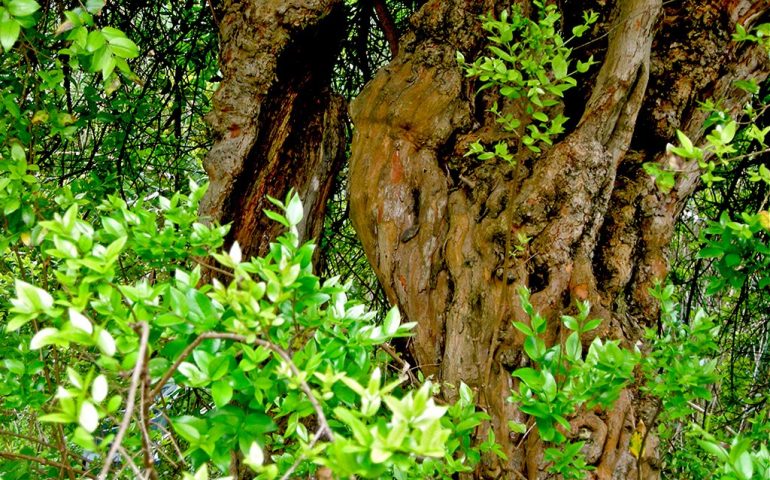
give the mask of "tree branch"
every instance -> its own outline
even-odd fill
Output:
[[[145,471],[147,472],[147,478],[154,480],[158,480],[158,474],[154,467],[152,452],[152,441],[149,432],[148,426],[149,408],[153,397],[148,395],[149,389],[149,381],[147,352],[145,352],[145,360],[142,371],[141,378],[141,393],[139,411],[139,425],[142,436],[142,446]]]
[[[149,325],[145,322],[141,322],[137,325],[141,328],[141,334],[139,348],[128,394],[125,413],[120,425],[117,435],[113,441],[100,474],[97,476],[98,480],[105,480],[110,469],[112,462],[120,447],[131,420],[136,399],[136,395],[142,374],[149,338]]]
[[[399,49],[399,41],[397,28],[393,19],[385,4],[384,0],[372,0],[378,22],[388,43],[391,53],[393,59],[398,55]]]

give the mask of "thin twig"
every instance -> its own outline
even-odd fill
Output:
[[[148,429],[148,423],[147,419],[149,411],[149,406],[153,397],[148,396],[148,388],[149,388],[148,364],[147,357],[145,360],[141,377],[142,378],[140,403],[139,410],[139,424],[142,437],[142,446],[145,470],[148,472],[148,478],[155,480],[158,478],[157,472],[155,471],[152,453],[152,441]]]
[[[30,455],[7,452],[0,451],[0,457],[13,460],[23,460],[43,465],[66,470],[75,474],[89,478],[94,478],[94,476],[84,471],[65,464],[60,462]]]
[[[181,450],[172,433],[160,423],[156,422],[155,425],[158,428],[166,435],[174,448],[182,465],[188,465]],[[171,425],[171,420],[163,410],[161,410],[161,414],[166,421]]]
[[[162,388],[174,374],[179,367],[187,358],[197,346],[205,340],[211,338],[222,338],[220,337],[211,337],[209,333],[204,333],[200,335],[191,343],[186,347],[174,363],[157,382],[150,392],[149,397],[150,401],[160,394]]]
[[[122,455],[126,462],[126,463],[133,472],[135,476],[139,479],[143,480],[147,478],[141,471],[130,456],[128,452],[121,446],[118,446],[118,452]]]
[[[198,259],[193,257],[193,261],[202,266],[210,270],[227,276],[234,279],[234,274],[231,272],[209,264]]]
[[[98,480],[105,480],[124,437],[130,423],[136,399],[136,393],[139,387],[140,380],[142,376],[143,366],[148,345],[149,337],[149,325],[145,322],[140,322],[139,325],[142,330],[137,358],[132,377],[127,399],[125,413],[116,436],[113,441],[100,474],[97,476]]]
[[[399,353],[389,344],[384,343],[379,345],[379,348],[389,355],[393,359],[400,365],[401,369],[400,371],[402,375],[407,375],[411,384],[417,384],[419,383],[417,379],[412,371],[411,365],[401,357]]]
[[[279,355],[287,364],[294,374],[299,380],[302,389],[315,409],[320,428],[325,430],[327,439],[334,442],[334,435],[328,423],[324,413],[307,382],[302,379],[301,373],[287,352],[271,342],[260,339],[255,339],[254,343],[269,349]]]
[[[283,475],[280,480],[288,480],[291,475],[306,457],[303,452],[303,454],[299,455],[293,464]],[[312,449],[324,433],[323,428],[319,428],[311,441],[308,446],[308,449]]]
[[[656,422],[663,408],[662,400],[658,400],[657,406],[655,411],[650,422],[650,425],[646,427],[645,431],[642,437],[636,464],[637,468],[637,480],[641,480],[642,468],[642,459],[645,452],[645,444],[648,437],[651,429],[654,428]]]
[[[50,449],[57,449],[57,447],[44,441],[38,439],[33,437],[1,429],[0,430],[0,436],[6,436],[13,437],[35,443]]]

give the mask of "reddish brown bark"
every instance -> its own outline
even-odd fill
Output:
[[[543,447],[535,432],[526,438],[508,433],[507,420],[528,421],[505,400],[514,386],[510,371],[527,364],[521,353],[522,336],[510,327],[512,320],[525,320],[514,294],[517,284],[531,288],[533,304],[549,319],[551,341],[559,338],[558,315],[569,312],[575,300],[591,300],[594,315],[605,320],[598,334],[633,344],[641,339],[643,328],[656,322],[657,308],[647,290],[667,274],[666,251],[677,216],[698,182],[695,168],[681,175],[672,194],[661,194],[640,167],[646,161],[666,162],[665,147],[678,127],[699,142],[704,115],[697,110],[697,101],[714,98],[736,113],[747,97],[731,85],[735,79],[764,79],[768,72],[767,56],[758,47],[737,44],[730,39],[735,22],[750,23],[768,8],[766,2],[708,0],[666,3],[656,0],[619,0],[595,35],[606,39],[606,48],[597,48],[602,64],[587,81],[586,96],[572,95],[564,109],[580,119],[567,135],[540,156],[518,147],[515,168],[496,162],[475,163],[462,158],[471,140],[488,142],[506,137],[484,111],[495,98],[473,99],[474,89],[457,66],[454,52],[477,53],[483,40],[476,16],[503,6],[491,0],[436,0],[428,2],[413,18],[414,30],[401,39],[399,56],[377,74],[351,107],[355,128],[350,171],[352,218],[370,260],[388,295],[419,328],[410,348],[425,373],[456,386],[461,380],[479,390],[480,405],[492,415],[492,427],[510,460],[502,464],[488,458],[480,474],[487,478],[547,478],[541,458]],[[639,419],[651,420],[643,398],[631,387],[611,412],[585,412],[572,420],[573,432],[587,440],[586,453],[597,478],[635,478],[636,462],[627,449],[631,434]],[[642,463],[642,479],[659,478],[655,437],[650,435]],[[532,237],[524,255],[508,256],[516,232]],[[566,2],[564,8],[581,11],[586,2]],[[516,148],[516,138],[506,139]]]
[[[266,219],[261,211],[271,207],[266,195],[282,199],[290,188],[297,190],[303,200],[306,220],[300,227],[300,234],[306,239],[319,236],[323,223],[323,214],[335,174],[344,158],[344,135],[345,101],[330,90],[330,78],[344,32],[344,18],[341,0],[311,0],[303,2],[288,0],[224,0],[221,5],[220,36],[220,60],[223,80],[213,99],[213,109],[209,119],[217,140],[203,163],[210,178],[210,188],[201,205],[201,217],[232,223],[230,238],[239,242],[246,256],[262,254],[280,230],[280,226]]]

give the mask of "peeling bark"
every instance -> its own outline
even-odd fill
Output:
[[[515,168],[493,162],[477,164],[462,158],[469,141],[506,138],[483,111],[495,98],[473,99],[473,89],[455,63],[455,52],[477,53],[484,39],[476,15],[502,6],[483,0],[432,0],[413,17],[413,30],[401,39],[399,56],[376,75],[351,106],[355,129],[351,158],[350,183],[352,218],[368,256],[389,297],[418,328],[409,348],[425,373],[456,386],[461,380],[478,390],[481,406],[491,414],[494,431],[510,461],[502,463],[487,458],[478,475],[484,478],[514,478],[516,471],[530,480],[548,478],[542,460],[543,446],[536,435],[508,435],[507,421],[528,421],[504,400],[515,386],[510,371],[527,364],[521,353],[523,337],[510,326],[512,320],[525,320],[514,293],[518,284],[533,290],[532,302],[549,321],[550,341],[560,339],[558,316],[570,312],[576,300],[591,300],[594,315],[604,320],[598,334],[632,345],[641,339],[644,327],[655,323],[658,311],[647,289],[667,274],[666,249],[685,201],[698,183],[695,168],[680,176],[673,194],[660,194],[640,166],[646,161],[666,161],[665,147],[678,127],[699,142],[704,118],[696,102],[715,97],[736,114],[747,97],[730,83],[739,79],[765,79],[770,68],[766,55],[756,47],[735,44],[730,37],[735,21],[753,22],[769,8],[764,1],[680,1],[663,6],[661,0],[619,0],[605,29],[608,45],[587,101],[565,107],[583,114],[572,130],[550,149],[537,156],[520,147]],[[636,478],[636,459],[627,451],[631,435],[639,420],[650,421],[647,401],[633,387],[624,392],[618,404],[609,412],[580,412],[572,421],[574,435],[585,437],[587,457],[597,468],[592,478]],[[642,461],[642,479],[659,478],[656,438],[649,436]],[[533,237],[524,254],[511,258],[508,252],[517,232]],[[581,2],[563,2],[570,8],[586,9]]]
[[[223,15],[220,21],[220,61],[223,79],[213,99],[213,108],[209,118],[216,140],[204,163],[211,185],[202,202],[200,213],[203,218],[232,223],[230,239],[238,241],[246,257],[265,253],[269,244],[279,233],[279,226],[265,219],[262,210],[270,207],[266,195],[282,199],[291,187],[298,191],[305,205],[305,219],[299,234],[305,239],[319,236],[323,223],[323,214],[335,174],[344,158],[345,140],[344,130],[345,102],[329,88],[332,68],[339,51],[344,31],[343,1],[339,0],[250,0],[246,1],[226,0],[220,5]]]

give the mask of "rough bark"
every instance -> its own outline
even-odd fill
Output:
[[[602,65],[588,81],[591,89],[585,97],[575,94],[563,108],[580,118],[571,131],[550,149],[537,156],[519,148],[515,168],[492,162],[476,164],[462,158],[470,141],[481,138],[485,143],[504,137],[484,110],[494,98],[473,98],[474,87],[464,78],[454,59],[458,49],[472,59],[483,39],[476,16],[503,6],[499,2],[480,0],[432,0],[413,17],[413,30],[401,39],[399,56],[374,77],[350,108],[355,126],[351,157],[350,184],[352,218],[368,256],[389,297],[419,329],[409,348],[425,373],[450,384],[466,383],[478,389],[481,406],[492,415],[492,425],[510,461],[501,463],[488,459],[479,473],[486,478],[547,478],[542,460],[543,446],[534,432],[525,438],[507,432],[507,420],[528,421],[505,400],[514,384],[509,372],[527,363],[521,353],[522,335],[511,328],[511,320],[525,321],[514,294],[517,284],[533,290],[532,303],[548,318],[550,341],[559,339],[559,314],[569,313],[576,300],[591,300],[594,315],[604,320],[598,334],[632,345],[641,339],[643,328],[656,323],[657,309],[647,289],[667,274],[666,250],[678,215],[697,184],[697,170],[688,168],[671,194],[660,194],[640,166],[647,161],[667,162],[665,147],[679,127],[697,142],[703,135],[697,101],[720,98],[724,107],[736,113],[747,97],[730,83],[738,79],[765,79],[769,68],[766,55],[756,47],[737,44],[730,39],[736,22],[750,24],[768,9],[766,2],[721,0],[670,2],[663,6],[661,0],[619,0],[601,27],[606,35],[606,50],[601,49]],[[636,478],[636,461],[627,450],[631,434],[639,419],[650,420],[649,406],[634,388],[629,388],[610,412],[584,412],[572,419],[573,433],[587,440],[586,456],[595,467],[594,478]],[[656,439],[650,435],[642,461],[642,479],[659,477]],[[525,254],[511,258],[508,254],[516,232],[532,237]],[[580,11],[586,3],[565,1],[562,7]]]
[[[344,131],[345,101],[329,89],[332,68],[339,51],[344,30],[343,2],[339,0],[226,0],[221,3],[220,36],[220,62],[223,79],[213,99],[213,108],[209,118],[216,140],[204,163],[211,184],[201,206],[201,217],[231,223],[230,240],[237,240],[246,256],[264,254],[269,243],[279,232],[280,226],[267,220],[261,212],[270,207],[266,195],[282,199],[291,187],[304,199],[305,221],[300,227],[300,234],[305,240],[320,235],[326,203],[337,170],[344,159],[345,139]]]

